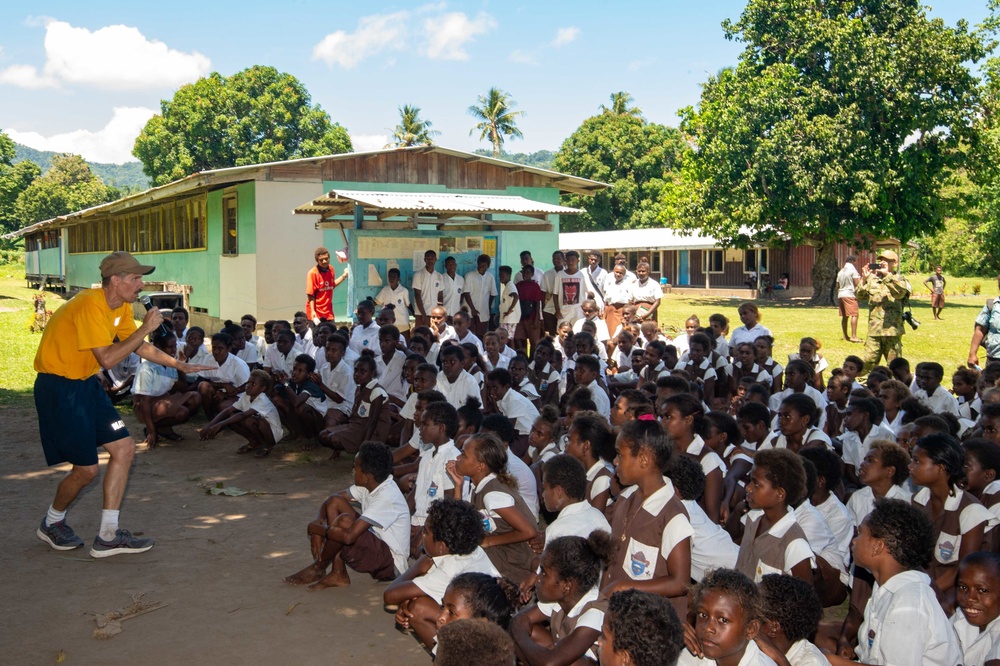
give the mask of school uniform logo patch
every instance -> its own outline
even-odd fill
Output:
[[[938,544],[939,554],[939,559],[943,562],[949,562],[952,558],[957,550],[956,546],[951,540],[946,540]]]
[[[494,525],[489,515],[486,511],[479,511],[484,530],[488,535],[494,531]]]
[[[646,558],[643,552],[637,551],[631,556],[631,564],[632,574],[635,576],[642,576],[645,572],[650,563]]]
[[[438,491],[439,487],[434,481],[429,486],[427,492],[428,497],[432,498],[436,496]]]

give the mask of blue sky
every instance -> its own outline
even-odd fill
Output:
[[[508,90],[525,115],[518,121],[525,138],[508,143],[510,152],[554,149],[617,90],[629,91],[650,121],[676,125],[678,109],[697,103],[701,84],[708,75],[736,62],[741,46],[725,40],[719,23],[740,16],[743,0],[598,2],[587,1],[394,3],[293,0],[274,2],[33,2],[7,1],[0,4],[0,127],[17,140],[35,148],[79,152],[92,161],[128,161],[132,142],[142,125],[179,86],[213,70],[228,75],[255,64],[270,65],[299,77],[319,104],[352,135],[356,149],[381,148],[398,119],[398,106],[414,103],[441,133],[437,143],[464,151],[487,146],[468,134],[474,122],[465,110],[492,85]],[[962,18],[978,23],[986,14],[986,0],[938,0],[931,13],[951,24]]]

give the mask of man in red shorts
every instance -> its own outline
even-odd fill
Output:
[[[346,279],[348,272],[347,267],[338,279],[330,265],[330,252],[324,247],[318,247],[313,254],[317,265],[308,271],[306,285],[307,302],[305,310],[307,316],[317,324],[322,321],[332,321],[334,317],[332,302],[334,289]]]
[[[837,275],[836,280],[838,291],[838,307],[842,322],[842,333],[845,340],[856,343],[862,342],[857,336],[857,329],[859,314],[858,303],[856,297],[856,288],[861,278],[855,265],[856,256],[851,255],[846,258],[845,265]],[[848,319],[851,325],[850,336],[848,336]]]
[[[153,546],[153,539],[135,537],[127,530],[118,528],[119,511],[136,445],[99,381],[98,370],[111,368],[133,353],[153,362],[186,373],[209,370],[213,367],[182,363],[145,341],[145,337],[159,328],[163,318],[157,307],[148,310],[140,327],[135,326],[132,307],[143,287],[142,276],[151,273],[155,267],[142,265],[127,252],[113,252],[100,263],[102,287],[82,291],[55,312],[46,325],[33,365],[38,374],[33,390],[44,453],[48,466],[69,462],[73,468],[61,482],[36,536],[57,550],[70,550],[85,545],[66,523],[66,510],[84,488],[98,476],[98,447],[102,445],[110,455],[105,472],[101,527],[90,551],[91,557],[102,558],[120,554],[145,552]]]

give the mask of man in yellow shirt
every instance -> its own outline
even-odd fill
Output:
[[[54,313],[46,325],[34,362],[37,373],[34,395],[44,453],[48,464],[72,463],[72,469],[60,483],[53,501],[35,535],[57,550],[69,550],[82,546],[83,542],[66,523],[66,510],[81,490],[95,479],[99,472],[97,446],[103,446],[110,456],[104,478],[104,497],[100,533],[95,539],[90,552],[92,557],[103,558],[119,554],[144,552],[153,546],[153,539],[135,537],[127,530],[118,528],[119,511],[134,453],[135,443],[101,385],[97,374],[101,368],[110,369],[134,352],[144,359],[188,373],[213,368],[179,362],[145,341],[146,336],[157,330],[164,318],[156,307],[148,310],[140,327],[136,328],[132,308],[144,286],[142,276],[152,273],[155,267],[142,265],[127,252],[115,252],[104,258],[101,265],[102,287],[82,291]]]

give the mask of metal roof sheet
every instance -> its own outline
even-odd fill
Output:
[[[464,214],[475,216],[493,213],[504,213],[536,216],[550,214],[581,214],[584,210],[541,202],[514,195],[496,195],[431,192],[394,192],[347,190],[331,190],[321,197],[293,209],[296,214],[316,214],[321,215],[342,214],[345,207],[360,203],[368,211],[410,213],[427,213],[456,216]]]
[[[612,249],[623,250],[668,249],[704,249],[720,247],[721,243],[713,237],[696,232],[685,232],[669,228],[656,228],[652,229],[634,229],[588,232],[560,233],[560,247],[589,250]]]

